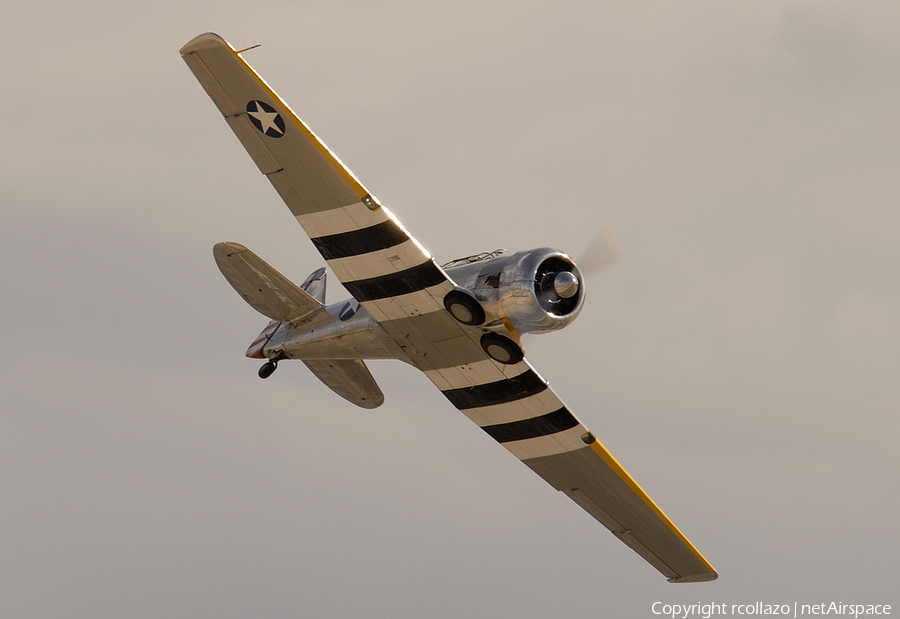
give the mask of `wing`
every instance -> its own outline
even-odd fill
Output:
[[[717,575],[712,567],[597,439],[573,415],[549,386],[525,360],[513,366],[505,366],[505,377],[496,380],[497,363],[489,359],[463,367],[425,371],[453,405],[555,488],[563,492],[673,582],[696,582],[716,579]]]
[[[442,367],[450,363],[456,365],[484,358],[479,346],[473,357],[469,338],[443,308],[443,298],[453,287],[453,283],[426,252],[309,128],[252,69],[231,45],[214,33],[197,36],[180,50],[183,58],[203,86],[262,173],[266,175],[342,284],[408,353],[426,367]]]
[[[454,405],[545,480],[572,499],[675,583],[715,579],[715,571],[598,441],[583,427],[527,361],[505,366],[488,357],[480,345],[481,329],[460,324],[444,309],[443,298],[455,285],[428,253],[370,193],[310,129],[306,126],[225,40],[214,34],[204,34],[187,43],[181,54],[263,174],[267,176],[341,282],[379,324]]]

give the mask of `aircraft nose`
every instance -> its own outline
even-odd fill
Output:
[[[579,282],[576,276],[571,271],[562,271],[556,275],[553,281],[553,286],[554,290],[560,297],[568,299],[572,297],[578,292]]]

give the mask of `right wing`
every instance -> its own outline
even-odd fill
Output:
[[[312,131],[223,38],[210,32],[194,38],[179,51],[262,173],[266,175],[342,284],[411,357],[419,357],[428,368],[484,359],[484,354],[477,345],[472,350],[470,338],[444,309],[443,298],[455,286],[431,256],[375,198]]]
[[[349,170],[225,40],[214,33],[197,36],[181,49],[182,56],[261,171],[267,177],[314,243],[340,281],[361,302],[422,291],[440,285],[439,300],[452,287],[443,271],[433,263],[432,258],[378,202]],[[375,306],[372,317],[406,317],[402,308],[385,306],[381,312]]]

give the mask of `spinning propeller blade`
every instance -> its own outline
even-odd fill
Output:
[[[577,264],[583,274],[587,275],[608,267],[622,260],[623,256],[619,246],[611,231],[605,226],[601,226],[597,234],[582,254]]]

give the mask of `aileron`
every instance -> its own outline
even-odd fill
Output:
[[[665,575],[674,581],[686,582],[690,579],[714,579],[716,574],[709,564],[624,470],[596,439],[589,445],[569,452],[524,460],[525,464],[559,490],[565,492],[621,539],[637,550],[640,545],[642,556],[649,554],[666,567]],[[628,543],[631,538],[637,543]]]

